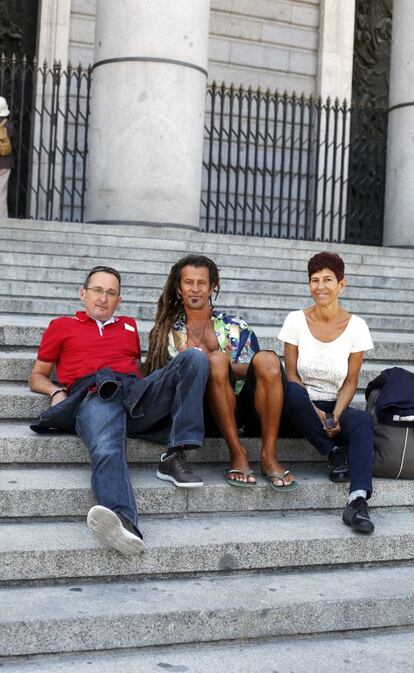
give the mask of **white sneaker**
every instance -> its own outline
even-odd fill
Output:
[[[103,506],[97,505],[90,509],[87,516],[87,525],[92,531],[97,540],[101,543],[117,550],[123,554],[128,555],[141,553],[145,548],[143,540],[136,534],[126,529],[117,514],[111,510]]]

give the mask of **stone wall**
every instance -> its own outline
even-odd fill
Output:
[[[307,0],[299,2],[292,0],[211,0],[209,59],[209,81],[215,80],[229,84],[266,88],[302,92],[308,95],[316,92],[319,31],[319,0]]]
[[[71,0],[70,21],[69,48],[68,57],[72,65],[76,65],[80,62],[85,68],[93,62],[94,37],[95,33],[96,0]]]
[[[229,84],[275,89],[303,92],[307,95],[316,92],[317,82],[320,6],[320,0],[211,0],[209,56],[209,81],[225,82]],[[69,58],[73,65],[79,62],[86,66],[93,60],[94,27],[96,8],[96,0],[71,0]]]

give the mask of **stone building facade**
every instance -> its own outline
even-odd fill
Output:
[[[177,0],[172,4],[161,1],[156,3],[106,0],[37,0],[36,56],[40,61],[94,65],[94,88],[96,104],[92,103],[88,218],[103,222],[122,207],[122,202],[148,202],[141,213],[123,212],[119,221],[148,221],[149,211],[154,212],[154,194],[144,179],[150,165],[154,175],[154,157],[169,156],[165,171],[159,160],[155,171],[159,194],[165,188],[158,214],[153,215],[154,223],[175,223],[188,226],[198,218],[200,172],[193,162],[201,164],[203,124],[200,118],[206,82],[215,82],[238,87],[302,94],[309,96],[352,101],[356,105],[368,100],[387,105],[389,93],[391,102],[388,138],[387,194],[385,208],[384,242],[409,244],[411,200],[407,195],[413,160],[405,155],[411,125],[413,68],[409,35],[414,23],[414,8],[410,0],[379,0],[375,4],[362,0]],[[136,97],[124,87],[125,98],[112,100],[115,114],[122,118],[125,107],[135,110],[134,132],[139,140],[146,139],[151,150],[141,164],[129,154],[127,144],[116,149],[113,157],[105,157],[108,175],[107,183],[93,184],[97,165],[102,166],[102,157],[99,153],[99,126],[105,124],[104,115],[100,114],[105,97],[97,94],[100,85],[103,94],[115,88],[121,74],[132,82],[143,80],[147,89]],[[157,112],[154,80],[162,83],[164,100],[168,101],[169,111],[157,124],[147,122]],[[124,165],[131,168],[131,183],[141,183],[141,190],[127,187],[128,180],[113,184]],[[188,203],[188,212],[172,207],[175,191],[179,201]],[[179,190],[171,181],[171,174],[180,175],[186,186]],[[391,36],[391,13],[393,17],[394,64],[390,66]],[[97,68],[100,50],[111,63]],[[181,86],[180,104],[176,104],[177,92]],[[153,100],[153,104],[143,103],[143,96]],[[113,193],[122,193],[119,204]],[[189,114],[180,122],[183,109]],[[172,133],[162,133],[167,125]]]

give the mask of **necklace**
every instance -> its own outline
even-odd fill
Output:
[[[187,324],[186,323],[187,337],[187,342],[189,336],[195,345],[194,346],[197,350],[202,351],[202,349],[200,345],[203,339],[207,326],[211,319],[212,318],[208,318],[205,322],[200,337],[197,342],[197,340],[194,335],[194,334]]]

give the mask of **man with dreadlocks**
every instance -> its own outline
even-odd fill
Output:
[[[188,349],[196,349],[207,354],[210,365],[210,374],[205,396],[205,423],[207,435],[210,415],[226,441],[230,452],[231,468],[225,471],[225,478],[228,484],[239,487],[256,487],[256,480],[250,468],[247,450],[240,440],[237,428],[243,426],[248,436],[262,436],[261,465],[262,473],[274,490],[289,491],[296,489],[298,485],[291,473],[278,462],[276,455],[276,446],[283,402],[282,369],[277,355],[270,351],[261,351],[256,336],[244,320],[213,309],[212,294],[217,298],[220,287],[219,273],[216,264],[210,259],[202,255],[189,255],[177,261],[172,267],[159,300],[155,325],[150,334],[146,370],[149,374]],[[163,459],[158,466],[157,477],[163,478]]]

